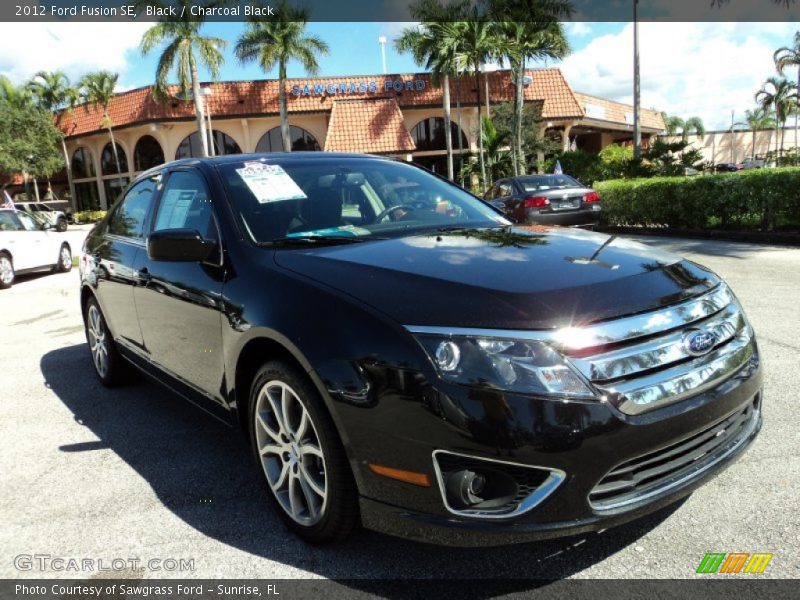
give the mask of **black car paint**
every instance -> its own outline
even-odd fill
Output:
[[[82,280],[82,301],[95,294],[123,355],[146,372],[239,430],[243,428],[248,392],[247,369],[275,357],[290,357],[306,371],[327,405],[344,444],[360,492],[363,523],[371,528],[431,541],[471,545],[519,541],[600,529],[651,511],[690,492],[706,478],[619,515],[601,517],[588,506],[587,492],[613,465],[701,429],[750,402],[762,386],[757,353],[748,368],[723,385],[679,403],[635,417],[624,415],[608,404],[582,400],[559,401],[450,384],[439,378],[423,349],[401,325],[426,325],[505,328],[548,328],[592,322],[668,305],[715,286],[719,280],[705,268],[649,249],[588,232],[542,228],[439,232],[341,246],[298,248],[258,248],[244,236],[232,212],[216,163],[247,160],[247,155],[206,160],[185,160],[162,167],[161,172],[190,168],[202,174],[210,189],[222,242],[216,262],[205,264],[150,261],[144,242],[105,236],[103,221],[88,236],[84,251],[91,259]],[[564,485],[534,511],[511,522],[480,523],[448,514],[435,483],[426,489],[378,476],[367,468],[370,462],[425,474],[435,482],[431,453],[438,447],[562,469],[569,475]],[[309,159],[301,153],[268,158],[276,162]],[[593,256],[603,261],[576,262],[574,258]]]

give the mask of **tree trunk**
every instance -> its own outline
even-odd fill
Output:
[[[445,73],[442,80],[443,92],[443,104],[444,118],[445,136],[447,156],[447,176],[450,181],[454,181],[453,146],[452,142],[451,123],[450,88],[449,75]]]
[[[525,61],[523,57],[519,64],[519,72],[517,76],[516,87],[516,95],[515,136],[515,145],[514,149],[515,159],[514,164],[518,165],[515,169],[515,173],[521,171],[521,174],[525,174],[526,168],[523,149],[522,132],[523,127],[522,125],[524,117],[524,90],[523,81],[525,74]]]
[[[488,118],[490,115],[490,101],[489,82],[488,71],[485,70],[484,73],[485,98],[486,108],[486,114]]]
[[[463,133],[462,114],[460,97],[461,95],[461,77],[459,73],[457,80],[456,98],[458,126],[459,130],[458,135],[458,143],[460,162],[459,160],[460,168],[459,178],[462,188],[464,185],[464,180],[461,174],[461,167],[463,167],[463,139],[462,141]]]
[[[798,118],[800,115],[800,66],[798,66],[798,72],[796,93],[795,120],[795,134],[794,145],[795,149],[794,156],[794,164],[797,165],[798,161],[798,124],[799,126]]]
[[[118,153],[115,138],[111,124],[107,112],[105,117],[107,121],[108,125],[108,130],[111,142],[113,154],[119,182],[122,183],[122,174],[120,166]]]
[[[195,107],[196,118],[199,136],[202,142],[202,157],[209,157],[209,151],[206,124],[205,122],[204,109],[197,67],[193,55],[190,55],[191,80],[192,84],[192,90]]]
[[[61,139],[62,151],[64,155],[66,167],[66,171],[68,182],[68,188],[70,195],[70,203],[73,209],[77,210],[76,202],[75,197],[74,186],[71,169],[71,165],[65,140],[64,136],[62,134]]]
[[[484,159],[484,149],[482,131],[482,111],[481,102],[480,79],[480,65],[478,61],[475,62],[475,76],[477,100],[478,122],[478,127],[477,131],[479,148],[479,161],[481,176],[481,181],[482,193],[485,192],[486,186],[486,173]]]
[[[285,86],[286,82],[286,66],[285,61],[281,59],[279,67],[279,109],[282,143],[284,152],[291,152],[291,145],[290,128],[288,118],[288,112]]]

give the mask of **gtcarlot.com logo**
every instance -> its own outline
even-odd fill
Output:
[[[59,572],[96,572],[109,571],[113,572],[130,571],[153,571],[184,572],[196,570],[194,559],[178,558],[152,558],[145,560],[134,557],[123,558],[119,557],[109,558],[52,556],[48,554],[20,554],[14,557],[14,567],[20,571]]]
[[[739,552],[735,553],[706,553],[704,557],[697,568],[696,572],[702,574],[760,574],[764,572],[773,558],[773,554],[769,553],[750,553]]]

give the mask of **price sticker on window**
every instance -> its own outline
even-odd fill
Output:
[[[281,166],[265,164],[260,162],[245,162],[243,167],[235,170],[254,195],[258,202],[263,204],[278,201],[303,199],[308,198],[303,191]]]

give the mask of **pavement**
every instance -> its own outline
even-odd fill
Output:
[[[758,334],[765,367],[764,427],[757,441],[739,461],[681,503],[634,523],[585,537],[489,549],[439,548],[360,531],[340,545],[311,548],[291,535],[270,510],[248,453],[237,435],[157,385],[144,381],[111,392],[101,387],[94,376],[79,314],[77,268],[66,274],[21,277],[12,289],[0,292],[0,377],[2,434],[0,438],[0,578],[109,576],[99,573],[99,561],[108,566],[117,558],[118,577],[332,578],[341,579],[396,578],[690,578],[706,552],[771,552],[775,556],[763,577],[794,578],[800,577],[800,513],[797,391],[800,386],[800,321],[797,304],[800,287],[800,249],[712,241],[642,238],[644,242],[668,249],[708,266],[725,278],[740,298]],[[58,570],[57,565],[28,571],[22,555],[95,560],[87,572]],[[167,559],[191,560],[194,564],[167,571]],[[157,561],[142,572],[128,560]],[[346,584],[359,589],[358,580]]]

